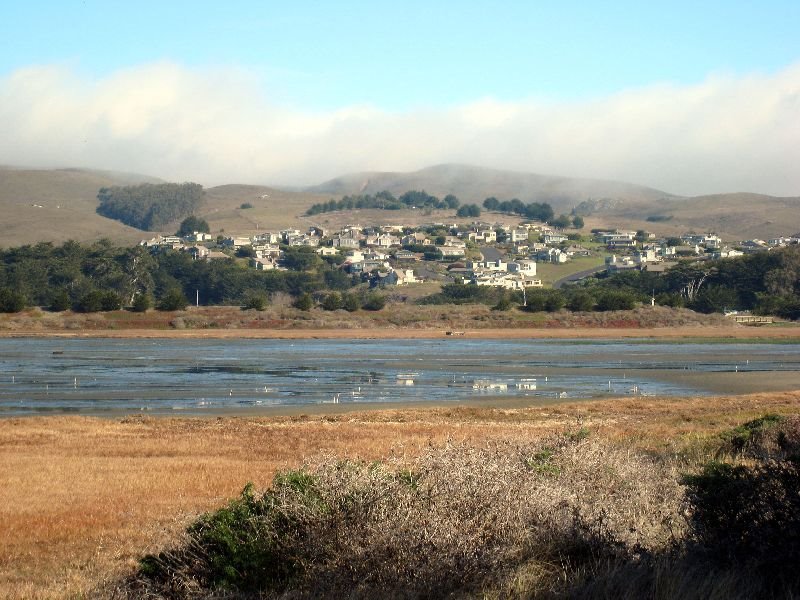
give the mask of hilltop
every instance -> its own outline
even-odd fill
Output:
[[[345,175],[305,189],[312,192],[335,195],[371,193],[387,190],[398,196],[408,190],[422,190],[441,197],[451,192],[464,202],[482,202],[486,197],[494,196],[501,200],[517,198],[525,202],[549,202],[556,212],[569,212],[574,206],[588,198],[610,198],[622,202],[656,201],[676,197],[666,192],[628,183],[603,180],[560,177],[458,164],[442,164],[411,172],[364,172]]]

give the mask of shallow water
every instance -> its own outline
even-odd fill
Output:
[[[174,413],[178,411],[197,413],[258,407],[333,403],[388,402],[454,402],[492,397],[581,398],[633,395],[690,396],[710,393],[701,383],[677,383],[666,374],[677,372],[800,372],[800,354],[796,345],[786,344],[653,342],[640,340],[610,341],[541,340],[211,340],[53,339],[4,339],[0,341],[0,415],[127,412]]]

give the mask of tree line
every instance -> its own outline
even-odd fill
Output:
[[[195,213],[203,205],[205,193],[201,185],[194,183],[165,183],[163,184],[144,184],[129,186],[117,186],[101,188],[98,193],[99,204],[96,211],[100,215],[123,222],[127,225],[146,231],[160,230],[168,225]]]
[[[241,261],[222,259],[209,261],[193,260],[187,252],[169,251],[152,254],[144,247],[120,248],[105,239],[87,246],[71,240],[59,246],[47,243],[0,250],[0,312],[17,312],[28,306],[38,306],[54,311],[73,310],[83,312],[129,308],[140,310],[155,306],[169,310],[186,307],[187,300],[198,298],[202,305],[241,305],[254,296],[267,296],[282,291],[296,298],[304,294],[348,290],[361,281],[341,271],[337,264],[341,257],[319,257],[312,248],[286,248],[284,265],[290,270],[259,271],[250,268]]]
[[[397,210],[413,208],[457,209],[461,203],[456,196],[449,194],[442,199],[422,191],[408,191],[402,194],[399,198],[394,196],[391,192],[385,190],[375,194],[345,195],[339,201],[332,199],[327,202],[314,204],[304,213],[308,216],[329,212],[358,209],[370,209]]]

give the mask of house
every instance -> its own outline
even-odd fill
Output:
[[[251,267],[261,271],[274,270],[276,266],[273,260],[269,258],[250,258],[249,263]]]
[[[560,233],[547,233],[542,236],[542,242],[549,245],[554,244],[559,244],[568,240],[568,236]]]
[[[333,247],[338,248],[354,248],[356,249],[360,247],[360,243],[359,239],[353,237],[345,236],[335,236],[332,241]]]
[[[400,240],[398,237],[385,233],[378,235],[368,235],[366,238],[366,245],[387,248],[400,245]]]
[[[535,261],[531,260],[524,260],[524,259],[508,263],[508,271],[511,273],[519,273],[526,276],[532,276],[536,275],[537,269],[537,265]]]
[[[744,255],[744,252],[725,246],[713,253],[713,259],[732,258],[742,256]]]
[[[638,268],[641,264],[634,260],[634,258],[630,256],[623,256],[619,257],[615,255],[606,258],[605,263],[609,271],[612,271]]]
[[[433,245],[427,234],[422,232],[415,232],[405,236],[401,238],[401,242],[403,246],[412,245]]]
[[[203,259],[207,257],[209,253],[209,249],[204,246],[195,245],[184,249],[184,251],[190,255],[193,260]]]
[[[508,233],[509,240],[513,243],[523,242],[527,242],[529,238],[528,233],[529,233],[527,228],[520,227],[511,229]]]
[[[406,250],[397,250],[393,255],[394,259],[399,261],[402,260],[417,260],[419,259],[418,255],[410,251]]]
[[[236,249],[243,247],[252,245],[252,241],[249,237],[239,236],[226,237],[222,242],[222,246],[229,247]]]
[[[539,262],[548,262],[556,264],[561,264],[566,263],[569,259],[567,254],[558,248],[546,248],[536,253],[536,260]]]
[[[459,248],[447,246],[437,246],[436,250],[441,253],[443,258],[457,258],[465,256],[465,251]]]
[[[278,233],[272,232],[263,232],[253,237],[253,242],[263,244],[280,244],[283,240],[282,236]]]
[[[338,254],[337,249],[332,247],[326,246],[319,246],[315,252],[321,256],[334,256]]]
[[[591,251],[590,250],[579,245],[570,245],[562,251],[569,257],[587,257],[591,255]]]
[[[229,260],[233,258],[224,252],[216,251],[209,251],[205,258],[207,260],[222,260],[227,259]]]

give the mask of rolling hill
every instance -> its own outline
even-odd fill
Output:
[[[793,234],[800,231],[800,197],[781,198],[749,193],[722,194],[694,197],[682,197],[646,187],[621,182],[557,177],[459,165],[441,165],[408,173],[361,173],[346,175],[302,190],[254,185],[229,184],[206,189],[206,202],[198,214],[209,222],[212,233],[245,234],[292,227],[305,228],[312,224],[334,228],[345,223],[417,223],[454,220],[453,211],[391,211],[369,210],[325,213],[309,217],[302,216],[312,204],[354,193],[374,193],[385,189],[396,195],[415,188],[441,197],[452,192],[463,201],[480,203],[491,195],[503,200],[516,197],[525,202],[550,202],[557,212],[567,212],[580,205],[588,227],[648,229],[664,236],[690,231],[713,231],[730,240]],[[70,239],[88,241],[106,237],[120,244],[135,243],[159,232],[144,232],[96,214],[97,194],[100,187],[162,181],[145,175],[78,169],[28,169],[0,167],[0,248],[46,241],[60,242]],[[646,220],[655,214],[670,218],[660,223]],[[178,228],[177,224],[160,233],[172,233]],[[502,217],[484,213],[492,221]]]

